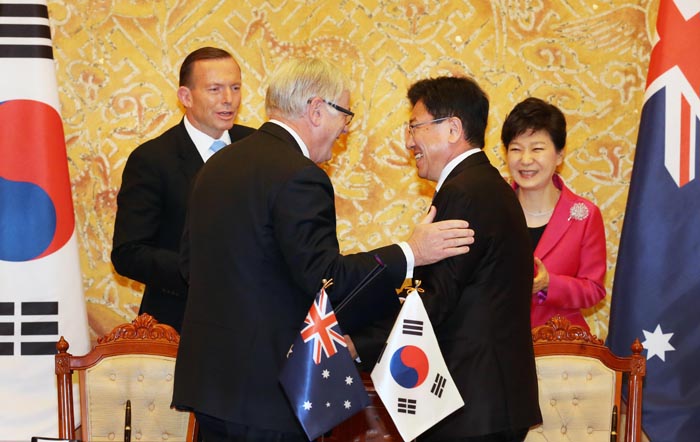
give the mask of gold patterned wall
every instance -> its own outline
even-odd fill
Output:
[[[403,147],[403,124],[409,115],[405,92],[409,84],[422,77],[456,73],[474,76],[491,97],[492,109],[487,136],[486,153],[505,176],[504,153],[498,137],[503,119],[513,105],[528,96],[538,96],[556,104],[566,113],[569,129],[568,152],[562,173],[569,187],[599,204],[606,223],[608,259],[607,290],[610,295],[630,175],[658,0],[320,0],[48,0],[80,244],[85,293],[93,337],[135,317],[140,301],[141,285],[115,274],[109,259],[117,194],[126,157],[137,145],[177,123],[182,115],[175,93],[180,62],[189,51],[204,45],[223,47],[235,55],[243,70],[244,96],[238,122],[256,127],[264,121],[264,82],[268,74],[284,57],[307,55],[327,57],[338,63],[354,80],[351,105],[356,114],[349,135],[340,142],[326,167],[337,192],[339,235],[344,252],[366,250],[408,237],[413,224],[424,216],[434,186],[417,178],[412,160]],[[598,336],[606,337],[610,299],[588,312],[587,319]]]

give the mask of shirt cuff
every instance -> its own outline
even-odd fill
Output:
[[[415,265],[415,258],[411,248],[410,247],[407,242],[401,242],[397,244],[402,250],[405,256],[406,260],[406,279],[413,279],[413,273]]]

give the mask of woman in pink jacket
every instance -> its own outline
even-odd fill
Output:
[[[604,279],[606,270],[606,246],[604,226],[600,211],[595,204],[568,189],[556,171],[563,161],[566,141],[566,121],[564,115],[557,107],[537,98],[528,98],[515,106],[507,117],[502,129],[501,139],[506,149],[508,167],[532,237],[535,260],[535,275],[532,292],[531,326],[535,327],[544,323],[555,314],[565,317],[575,324],[589,329],[580,309],[592,307],[605,297]]]

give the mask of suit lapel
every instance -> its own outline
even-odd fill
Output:
[[[177,144],[176,148],[179,161],[179,167],[188,179],[192,179],[200,169],[204,163],[200,155],[185,128],[183,119],[177,127]]]
[[[572,205],[577,201],[574,196],[562,182],[561,194],[551,218],[535,250],[535,255],[541,259],[545,257],[562,238],[571,225],[569,216]]]

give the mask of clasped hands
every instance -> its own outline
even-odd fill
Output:
[[[547,291],[549,284],[549,274],[544,264],[538,257],[534,257],[535,267],[535,276],[533,280],[533,284],[532,293],[536,294],[541,291]]]

